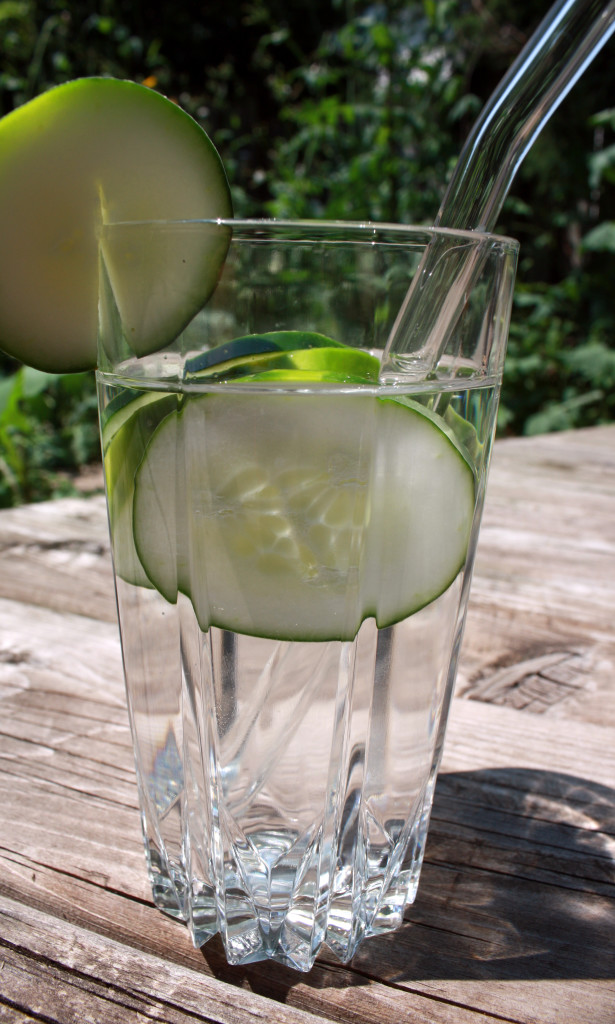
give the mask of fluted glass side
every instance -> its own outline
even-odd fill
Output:
[[[244,963],[270,956],[307,971],[324,941],[342,961],[351,958],[362,938],[397,927],[415,894],[424,848],[436,764],[441,713],[451,669],[450,654],[459,625],[460,577],[444,595],[407,621],[383,630],[366,620],[354,641],[292,642],[241,636],[214,628],[202,634],[187,598],[171,606],[155,591],[117,581],[127,685],[141,800],[144,837],[154,899],[159,908],[187,923],[196,946],[220,931],[230,963]]]

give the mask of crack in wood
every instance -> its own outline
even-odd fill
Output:
[[[432,992],[430,992],[430,1000],[452,1009],[464,1010],[471,1012],[476,1009],[471,1002],[458,1000]],[[393,975],[386,982],[388,988],[405,993],[411,993],[420,998],[424,997],[424,992],[422,988],[403,981],[397,981]],[[485,1022],[493,1020],[509,1024],[518,1024],[517,1018],[502,1015],[496,1012],[483,1010],[481,1015]],[[371,984],[383,984],[378,975],[356,966],[353,964],[353,974],[358,978],[362,978]],[[330,969],[339,969],[339,965],[321,955],[318,962],[322,966],[326,965]],[[426,926],[424,922],[415,922],[408,918],[408,922],[415,927],[421,927]],[[446,931],[435,927],[434,931]],[[460,935],[459,931],[452,934]]]
[[[25,1024],[36,1021],[42,1024],[57,1024],[57,1019],[48,1017],[30,1009],[23,1004],[10,999],[0,993],[0,1007],[5,1006],[21,1014],[20,1020]],[[10,1024],[21,1024],[15,1018],[11,1018]],[[4,968],[4,964],[0,962],[0,968]]]
[[[65,540],[36,541],[27,543],[15,542],[0,547],[0,558],[6,559],[10,561],[17,559],[21,561],[28,557],[36,559],[38,557],[56,553],[76,556],[83,555],[93,556],[98,559],[108,560],[110,556],[110,546],[94,541],[83,541],[75,539]]]
[[[4,650],[0,650],[0,663],[12,665],[21,665],[29,663],[30,652],[23,650],[16,650],[6,649]]]
[[[565,649],[545,653],[506,665],[502,665],[502,658],[495,672],[493,666],[482,670],[477,678],[461,690],[460,695],[472,700],[482,701],[540,713],[544,712],[554,705],[575,696],[587,686],[591,679],[591,661],[586,651],[579,649]]]
[[[36,873],[37,869],[50,875],[74,881],[91,888],[100,890],[108,894],[147,908],[153,908],[152,900],[139,897],[132,893],[109,884],[109,876],[102,872],[77,873],[43,861],[29,857],[18,850],[12,850],[6,847],[0,847],[0,856],[4,862],[32,872],[33,881],[36,881]],[[6,890],[5,895],[10,897],[10,893]],[[0,937],[0,944],[5,940]],[[4,888],[0,887],[0,892]]]

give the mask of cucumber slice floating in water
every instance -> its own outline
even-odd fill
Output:
[[[114,413],[110,404],[107,411],[111,413],[105,424],[102,434],[103,458],[113,550],[114,568],[117,576],[131,584],[148,587],[152,585],[142,566],[135,548],[133,533],[133,503],[135,474],[154,431],[161,421],[177,407],[179,395],[166,393],[144,392],[127,402],[123,400]]]
[[[299,371],[316,374],[321,373],[328,373],[336,375],[336,379],[341,380],[346,376],[359,380],[377,382],[380,364],[377,358],[366,352],[357,349],[336,347],[328,348],[323,347],[285,352],[264,353],[241,358],[208,372],[206,376],[214,380],[233,380],[237,378],[254,379],[255,374],[260,376],[266,373],[277,374],[279,379],[284,379],[286,374],[290,378]]]
[[[86,369],[96,364],[98,285],[98,234],[101,224],[131,221],[232,217],[230,194],[221,160],[209,138],[189,115],[159,94],[135,83],[103,78],[85,78],[54,87],[0,120],[0,347],[27,364],[56,372]],[[219,231],[189,242],[187,253],[164,242],[136,255],[131,240],[106,241],[106,267],[132,350],[142,355],[165,344],[184,326],[215,285],[229,238]],[[158,282],[166,274],[171,284],[161,289]],[[147,316],[142,316],[143,296],[148,298]]]
[[[375,383],[375,378],[365,373],[359,373],[361,367],[354,367],[355,372],[350,372],[349,367],[342,362],[338,369],[332,368],[315,369],[303,368],[277,369],[264,370],[258,373],[249,374],[242,379],[248,382],[302,382],[308,382],[336,384],[356,384]],[[367,366],[368,371],[372,368]]]
[[[241,633],[293,640],[351,639],[364,619],[373,615],[380,627],[395,623],[432,601],[449,586],[465,562],[475,503],[474,475],[471,466],[434,418],[395,401],[365,395],[273,394],[213,394],[192,398],[157,426],[136,474],[133,514],[134,544],[142,565],[155,588],[172,603],[181,591],[190,597],[202,630],[214,625]],[[185,452],[178,464],[177,451]]]
[[[368,352],[350,347],[318,333],[289,330],[241,337],[194,357],[186,362],[186,378],[232,380],[239,378],[264,379],[263,374],[267,373],[271,379],[296,379],[342,381],[346,379],[353,381],[378,381],[380,361]]]
[[[117,394],[105,408],[105,420],[101,438],[103,455],[106,453],[115,437],[135,415],[146,407],[161,404],[166,405],[171,397],[175,403],[178,397],[165,392],[148,391],[144,392],[127,391]],[[152,431],[162,417],[158,416],[155,420]]]
[[[350,352],[349,347],[318,332],[291,330],[285,330],[243,336],[224,343],[188,359],[185,367],[186,375],[219,375],[240,367],[243,362],[272,353],[277,354],[323,348],[339,348]]]

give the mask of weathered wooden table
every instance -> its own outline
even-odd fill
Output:
[[[124,697],[103,498],[67,500],[0,513],[0,1021],[91,1022],[307,1022],[522,1022],[614,1024],[615,1004],[615,427],[498,443],[495,453],[465,642],[418,900],[399,934],[369,941],[348,968],[323,955],[308,976],[269,964],[229,969],[216,942],[194,951],[184,930],[153,908],[145,875],[129,732]]]

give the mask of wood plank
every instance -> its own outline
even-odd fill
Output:
[[[31,604],[98,618],[111,623],[117,621],[112,581],[112,567],[104,496],[96,496],[88,499],[69,498],[0,511],[0,596]]]
[[[611,726],[565,719],[554,722],[545,716],[530,714],[507,707],[502,707],[455,698],[451,706],[442,765],[443,771],[459,771],[486,768],[528,769],[549,774],[556,773],[601,784],[611,790],[615,779],[615,748]]]
[[[274,1019],[282,1024],[312,1024],[324,1018],[273,1002],[264,997],[229,986],[205,974],[130,948],[9,900],[0,898],[3,939],[0,951],[3,967],[0,973],[1,998],[42,1019],[60,1024],[81,1024],[85,1020],[100,1021],[106,1024],[141,1024],[153,1020],[177,1024],[200,1021],[227,1024],[269,1022]]]
[[[615,999],[615,802],[612,730],[568,721],[564,735],[547,737],[548,723],[540,716],[459,700],[454,702],[444,760],[445,768],[439,778],[427,846],[426,861],[416,903],[406,914],[414,926],[387,942],[360,951],[356,963],[368,957],[375,975],[412,989],[522,1021],[573,1021],[577,1024],[612,1024]]]
[[[496,442],[480,539],[457,689],[459,695],[523,708],[553,717],[581,717],[600,724],[615,724],[615,695],[612,684],[615,661],[615,636],[613,614],[615,593],[615,426]]]
[[[610,966],[604,949],[598,965],[593,964],[594,942],[579,962],[575,961],[577,926],[572,934],[564,932],[554,946],[553,934],[563,922],[560,916],[552,928],[538,892],[529,903],[522,899],[532,927],[524,933],[522,914],[516,909],[520,901],[519,888],[510,883],[505,903],[497,876],[463,868],[437,869],[427,864],[417,905],[411,912],[412,922],[393,935],[369,941],[348,969],[322,958],[307,977],[274,965],[258,964],[243,968],[228,968],[218,943],[212,942],[201,951],[191,949],[182,928],[148,907],[141,907],[142,932],[132,938],[135,946],[150,949],[165,960],[208,973],[231,986],[238,986],[335,1020],[378,1024],[403,1020],[468,1024],[490,1019],[553,1022],[553,1006],[567,1001],[572,1011],[558,1019],[573,1022],[609,1022],[612,982],[600,976],[606,970],[612,980],[612,943],[604,946],[611,956]],[[105,892],[108,912],[97,921],[108,929],[118,920],[111,902],[121,903],[119,896]],[[511,998],[522,1006],[530,981],[532,1017],[509,1012]],[[564,922],[574,924],[577,907],[573,902]],[[90,932],[93,902],[86,896],[83,907],[90,916]],[[124,907],[123,927],[135,922]],[[569,947],[563,963],[559,957],[568,940]],[[438,989],[438,1002],[430,1004],[430,996]],[[452,896],[449,875],[457,880]],[[543,922],[536,933],[536,918]]]
[[[341,1020],[396,1021],[411,1005],[416,1020],[461,1020],[460,1013],[518,1019],[508,1014],[511,991],[521,1006],[527,971],[541,993],[533,1019],[550,1023],[551,995],[568,999],[572,1011],[564,1020],[585,1022],[584,1007],[601,1008],[613,994],[606,984],[614,934],[612,889],[613,795],[607,784],[614,757],[608,729],[572,723],[565,738],[550,737],[545,718],[472,702],[454,701],[444,772],[439,783],[419,901],[409,914],[412,924],[394,936],[370,941],[350,970],[323,959],[307,981],[268,965],[256,965],[247,971],[226,968],[218,944],[211,944],[201,953],[190,948],[184,930],[149,906],[136,809],[115,806],[112,799],[91,799],[87,784],[74,782],[67,800],[62,789],[65,778],[28,779],[11,799],[12,778],[0,802],[5,814],[0,872],[1,888],[27,905],[36,906],[158,956],[208,971],[233,985],[251,984],[256,991],[288,1001],[290,987],[294,1006]],[[70,759],[76,779],[89,768],[85,751],[77,751]],[[437,995],[440,1018],[423,1002]],[[88,717],[76,713],[75,724],[88,728]],[[46,766],[62,754],[61,748],[44,757]],[[571,787],[570,763],[576,764],[579,777]],[[480,979],[498,984],[468,986]],[[343,1009],[338,1003],[343,978]],[[579,948],[587,959],[579,962]]]
[[[494,1018],[479,1013],[394,986],[386,986],[358,972],[349,977],[345,968],[322,963],[306,977],[269,963],[231,969],[214,956],[192,951],[191,962],[179,963],[129,947],[0,896],[0,921],[3,937],[0,953],[13,969],[9,975],[0,972],[0,998],[16,998],[18,985],[21,1007],[38,1011],[37,997],[43,999],[48,985],[52,997],[58,987],[73,986],[73,999],[80,1008],[101,996],[102,985],[111,988],[110,997],[123,1008],[129,1006],[128,996],[138,993],[141,999],[154,997],[165,1006],[164,1020],[184,1020],[184,1016],[166,1016],[171,1008],[198,1014],[198,1019],[247,1023],[260,1018],[297,1024],[318,1019],[367,1024],[395,1024],[403,1019],[418,1024],[486,1024]],[[47,1001],[45,1019],[65,1023],[64,1006],[56,1003],[51,1016]],[[37,961],[44,956],[45,970],[37,970]],[[147,1011],[157,1020],[153,1005],[148,1000]],[[6,951],[20,954],[9,959]]]
[[[125,693],[117,622],[109,623],[76,614],[51,611],[43,606],[0,598],[0,695],[33,690],[80,695],[108,706],[125,707]]]

